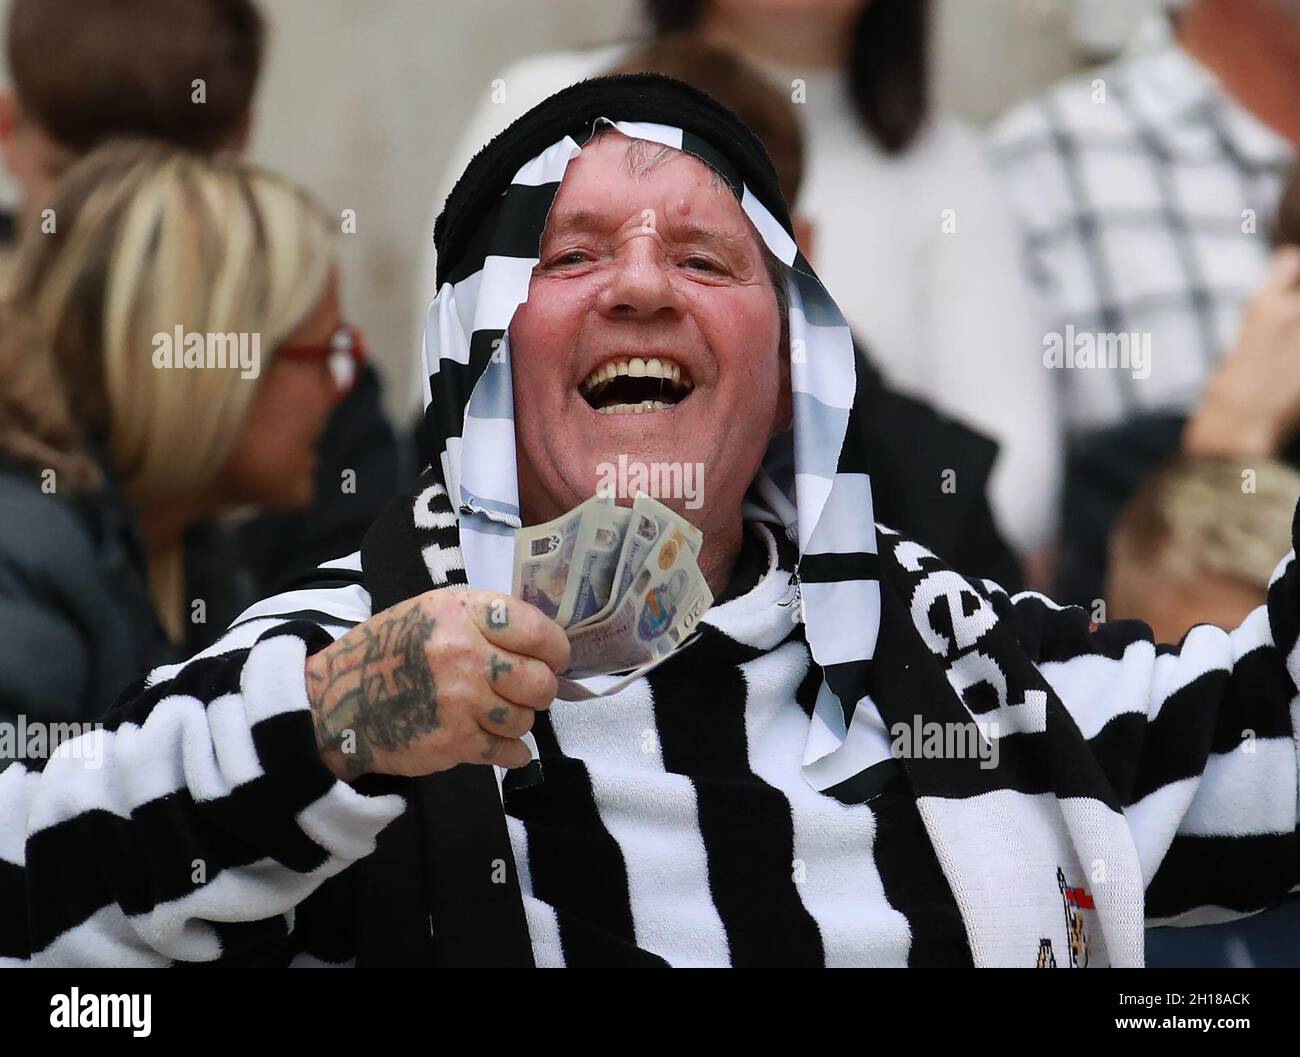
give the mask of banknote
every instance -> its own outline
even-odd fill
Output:
[[[565,592],[555,619],[566,628],[573,626],[604,609],[610,599],[627,528],[632,512],[609,501],[601,504],[593,504],[583,511],[582,522],[575,543]]]
[[[516,534],[513,594],[535,605],[564,628],[572,646],[572,660],[559,696],[568,699],[598,697],[617,692],[627,681],[648,670],[688,640],[713,598],[696,560],[703,542],[702,533],[677,513],[651,497],[639,493],[630,509],[616,506],[611,498],[596,495],[550,523],[520,529]],[[632,670],[633,674],[597,693],[572,680]]]
[[[672,653],[666,653],[624,675],[619,676],[614,682],[605,685],[598,690],[590,688],[582,683],[564,676],[559,677],[558,682],[557,698],[568,701],[590,700],[616,694],[647,674],[672,656]],[[693,633],[682,645],[687,645],[696,637]]]
[[[512,594],[534,605],[549,617],[556,618],[563,603],[571,566],[584,512],[592,506],[607,504],[599,497],[594,497],[560,517],[540,525],[523,527],[517,531],[515,543],[515,561]]]
[[[690,634],[712,603],[712,597],[684,533],[675,527],[663,533],[624,594],[616,602],[612,612],[599,621],[570,629],[571,661],[566,675],[573,679],[636,668],[676,649]]]
[[[573,622],[573,626],[597,623],[610,615],[618,602],[627,592],[650,552],[669,527],[677,529],[682,535],[693,556],[697,558],[702,541],[702,532],[660,502],[640,492],[634,499],[626,532],[613,577],[613,583],[606,603],[601,609],[582,620]]]

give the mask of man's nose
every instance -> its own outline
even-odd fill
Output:
[[[609,281],[601,293],[599,309],[607,315],[648,319],[664,314],[676,313],[678,306],[678,298],[671,279],[671,263],[666,259],[658,239],[651,235],[634,238],[621,247],[613,263]]]

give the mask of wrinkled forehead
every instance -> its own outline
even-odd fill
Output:
[[[708,189],[722,197],[724,204],[739,206],[738,195],[720,172],[703,159],[685,150],[660,142],[630,136],[605,123],[598,123],[593,132],[569,167],[561,186],[578,181],[590,171],[598,171],[602,176],[621,175],[631,180],[656,177],[671,180],[682,186],[698,190]]]
[[[629,224],[690,234],[710,233],[748,242],[757,250],[762,239],[742,207],[739,193],[718,170],[697,155],[664,143],[629,136],[607,124],[600,124],[568,165],[547,216],[543,241],[575,232],[612,231]]]

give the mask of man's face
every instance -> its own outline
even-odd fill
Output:
[[[620,455],[667,474],[672,463],[689,473],[702,463],[702,510],[686,510],[680,497],[660,496],[707,532],[711,523],[738,519],[741,501],[760,463],[773,430],[789,423],[789,377],[779,345],[781,328],[775,293],[755,232],[732,194],[700,160],[675,151],[645,171],[631,171],[628,138],[608,132],[572,161],[553,204],[526,302],[519,308],[510,326],[521,508],[526,524],[549,520],[591,496]],[[637,141],[634,151],[653,156],[660,147]]]

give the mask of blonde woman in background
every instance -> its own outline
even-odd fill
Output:
[[[193,524],[243,506],[297,508],[312,501],[317,443],[333,405],[347,390],[362,359],[361,336],[340,321],[332,221],[304,191],[233,157],[210,158],[152,142],[120,141],[96,150],[67,174],[54,199],[55,231],[30,230],[18,251],[8,293],[14,307],[28,314],[45,336],[74,421],[108,477],[119,486],[140,523],[148,553],[149,592],[168,639],[179,645],[197,608],[185,581],[184,533]]]
[[[1255,608],[1264,604],[1278,555],[1289,548],[1292,520],[1300,493],[1300,471],[1274,459],[1200,458],[1183,456],[1161,468],[1148,479],[1119,518],[1111,537],[1107,582],[1108,618],[1142,620],[1151,626],[1157,642],[1178,642],[1196,624],[1238,627]]]

